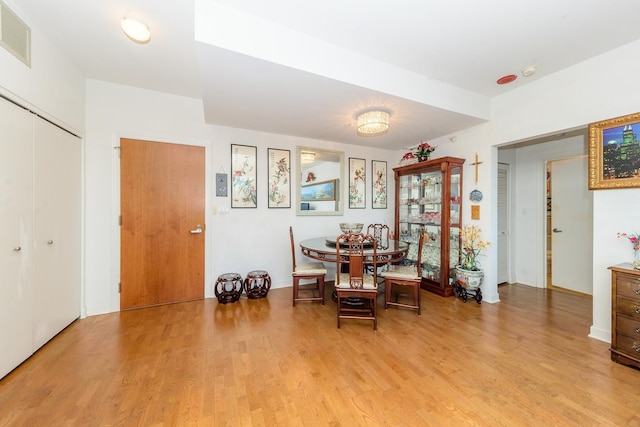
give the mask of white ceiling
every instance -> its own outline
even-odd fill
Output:
[[[458,131],[490,119],[490,98],[640,38],[640,1],[634,0],[393,0],[324,0],[316,3],[297,0],[89,0],[16,0],[15,13],[24,13],[83,71],[85,77],[202,99],[206,123],[375,147],[401,148]],[[369,138],[357,137],[354,126],[356,113],[377,106],[391,112],[391,130],[384,136]],[[141,18],[149,25],[153,39],[146,45],[132,43],[122,33],[118,25],[124,15]],[[514,83],[497,86],[496,79],[508,74],[519,75]],[[538,65],[537,73],[525,79],[519,71],[530,65]]]

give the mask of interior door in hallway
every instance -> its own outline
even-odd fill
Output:
[[[592,295],[592,194],[587,188],[587,156],[551,161],[551,232],[552,285],[582,293]]]
[[[205,170],[205,147],[127,139],[121,139],[121,283],[120,306],[121,310],[203,298],[204,294]]]

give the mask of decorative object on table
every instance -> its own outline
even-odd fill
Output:
[[[422,275],[422,256],[424,239],[429,239],[428,233],[421,231],[419,238],[417,252],[417,259],[413,265],[403,264],[405,265],[391,265],[379,274],[384,278],[385,284],[385,310],[390,306],[394,306],[417,309],[418,315],[421,315],[421,302],[420,291]],[[392,299],[392,291],[395,285],[395,289],[409,287],[412,289],[413,303],[405,302],[399,302],[399,295],[402,292],[397,292],[394,299]]]
[[[321,301],[323,306],[325,303],[325,283],[324,281],[327,270],[322,262],[296,263],[296,248],[294,242],[294,237],[292,228],[290,225],[290,240],[292,255],[292,267],[293,289],[292,300],[294,308],[297,301]],[[307,284],[301,285],[300,280],[314,280],[314,284]],[[301,293],[305,293],[311,292],[310,296],[301,295]]]
[[[480,236],[482,231],[480,227],[470,224],[465,224],[460,231],[460,236],[462,244],[460,253],[461,255],[461,264],[455,267],[455,273],[454,294],[461,297],[465,303],[470,294],[475,297],[476,301],[480,303],[482,299],[480,287],[484,277],[484,273],[480,266],[478,259],[482,251],[490,246],[490,242],[482,240]]]
[[[638,144],[637,137],[640,132],[640,113],[636,113],[589,124],[588,128],[589,138],[589,158],[588,162],[589,168],[588,180],[590,189],[603,189],[636,188],[640,187],[640,177],[636,172],[640,167],[640,154],[637,149]]]
[[[640,233],[635,232],[633,233],[617,233],[617,238],[627,238],[632,245],[633,249],[633,260],[632,264],[634,269],[640,270]]]
[[[256,175],[257,177],[256,165],[257,147],[231,144],[231,163],[232,177],[231,188],[232,192],[231,205],[232,208],[257,208],[257,190]]]
[[[418,161],[417,156],[416,158],[412,152],[409,152],[404,155],[399,163],[399,166],[405,166],[417,163]]]
[[[362,223],[340,223],[339,225],[340,229],[344,234],[355,233],[360,233],[365,225]]]
[[[372,209],[387,209],[387,161],[380,161],[372,160]]]
[[[268,208],[291,208],[291,202],[290,167],[290,151],[268,148],[268,166],[269,180],[268,203]]]
[[[243,283],[244,290],[249,299],[260,299],[266,297],[271,286],[271,279],[267,271],[263,270],[255,270],[248,272]]]
[[[373,330],[377,329],[377,272],[378,262],[376,242],[373,236],[360,233],[349,233],[338,236],[336,240],[336,274],[335,287],[337,302],[337,328],[341,327],[341,319],[358,319],[373,320]],[[365,258],[365,242],[372,245],[373,255],[367,254],[366,258],[372,260],[372,274],[364,274]],[[349,273],[341,273],[344,263],[348,263]]]
[[[238,302],[243,290],[243,283],[241,275],[237,273],[225,273],[218,277],[214,287],[214,292],[219,302],[223,304]]]
[[[365,171],[366,163],[364,159],[354,158],[349,158],[349,208],[353,209],[356,208],[358,209],[366,207],[366,173]]]

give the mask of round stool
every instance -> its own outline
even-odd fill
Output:
[[[249,272],[246,277],[244,281],[244,289],[249,299],[257,299],[266,297],[271,285],[271,279],[267,271],[261,270],[255,270]]]
[[[237,302],[242,294],[242,278],[240,274],[236,273],[226,273],[219,276],[216,282],[214,290],[216,296],[219,302],[223,304]]]

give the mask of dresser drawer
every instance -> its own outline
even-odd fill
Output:
[[[633,339],[640,340],[640,318],[636,319],[630,319],[619,315],[616,319],[616,333],[619,335],[624,335],[628,337]]]
[[[640,338],[636,339],[621,335],[617,337],[617,341],[616,350],[619,352],[625,353],[632,357],[636,359],[640,358]]]
[[[619,273],[617,276],[617,281],[616,288],[618,296],[624,296],[630,298],[634,298],[640,300],[640,277],[627,274]]]
[[[632,318],[640,320],[640,300],[636,300],[625,298],[618,296],[616,300],[617,310],[616,310],[618,315],[623,315],[628,316]]]

